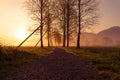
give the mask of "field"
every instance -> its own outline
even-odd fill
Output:
[[[84,47],[80,49],[79,49],[72,47],[70,48],[63,48],[69,52],[78,56],[80,56],[87,59],[92,62],[92,64],[96,65],[99,71],[99,75],[105,74],[109,75],[112,79],[113,80],[120,80],[120,48],[114,48],[98,47],[94,48],[96,47],[89,48],[91,47],[86,47],[86,48]]]
[[[36,59],[40,58],[40,57],[48,55],[50,52],[51,50],[52,52],[53,48],[42,48],[44,49],[39,48],[27,47],[23,47],[19,49],[15,49],[14,47],[6,47],[0,46],[0,80],[5,77],[12,73],[16,72],[18,70],[25,65],[29,64],[30,63]]]
[[[74,47],[69,47],[71,48],[63,48],[67,51],[78,56],[88,59],[88,60],[93,63],[92,64],[96,65],[96,67],[97,67],[99,71],[99,75],[105,74],[109,75],[112,79],[113,80],[120,80],[120,48],[116,48],[108,47],[110,48],[104,47],[83,47],[79,49],[78,49]],[[9,75],[10,74],[15,72],[25,65],[26,65],[39,58],[45,56],[49,54],[54,48],[40,48],[26,47],[22,47],[18,49],[16,49],[13,47],[6,47],[0,46],[0,79],[1,79]]]

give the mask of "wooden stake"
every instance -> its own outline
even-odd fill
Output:
[[[34,47],[36,47],[39,43],[41,40],[41,38],[36,44]],[[46,34],[48,30],[46,30],[46,31],[42,36],[42,37]]]
[[[18,48],[30,38],[40,27],[41,26],[38,27],[26,38],[23,42],[19,44],[20,45],[16,47]]]

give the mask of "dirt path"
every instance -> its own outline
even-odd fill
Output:
[[[91,64],[86,60],[76,56],[68,53],[61,49],[57,48],[51,53],[51,54],[46,57],[41,58],[28,65],[21,69],[17,72],[5,78],[4,80],[108,80],[106,79],[98,79],[98,72],[95,66]]]

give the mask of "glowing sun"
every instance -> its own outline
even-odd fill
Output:
[[[26,33],[25,29],[19,29],[18,31],[17,29],[16,35],[18,39],[22,40],[26,38],[27,36],[27,31]]]

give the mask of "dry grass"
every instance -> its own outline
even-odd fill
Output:
[[[40,48],[25,47],[19,48],[21,49],[16,49],[13,47],[6,47],[0,46],[0,80],[10,74],[13,73],[23,66],[28,64],[32,62],[34,60],[39,58],[43,56],[45,56],[49,54],[49,52],[53,50],[53,48],[42,48],[44,49]]]
[[[106,74],[110,76],[111,76],[112,80],[120,80],[120,48],[113,48],[99,47],[91,47],[93,48],[88,47],[79,49],[72,47],[70,48],[65,48],[65,50],[66,50],[73,53],[74,54],[85,58],[89,60],[94,64],[96,65],[99,71],[100,76],[102,74]]]

